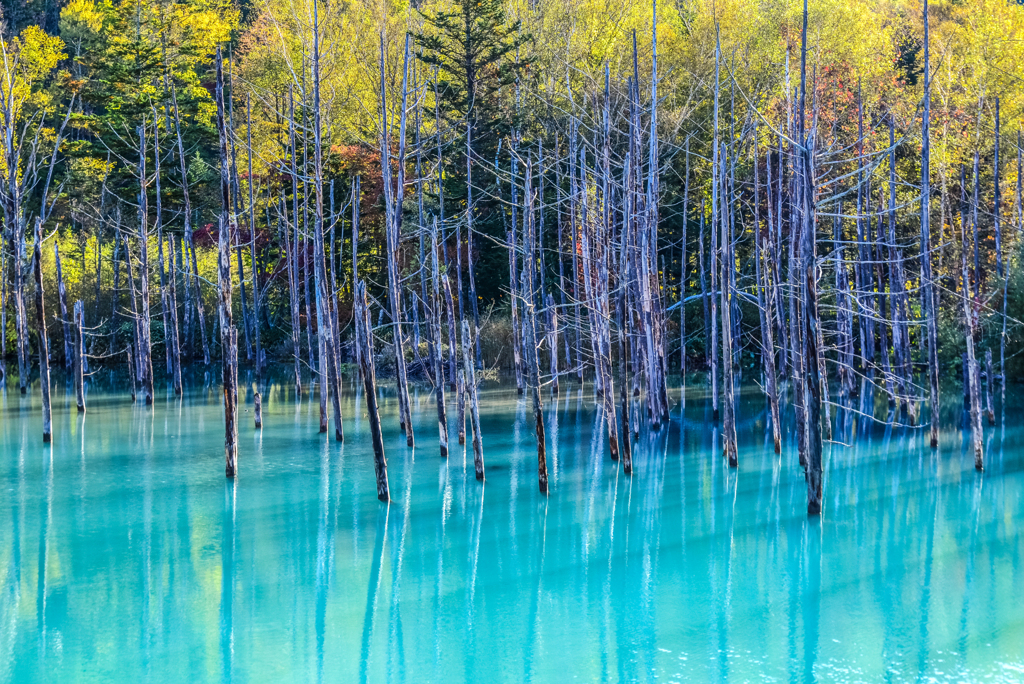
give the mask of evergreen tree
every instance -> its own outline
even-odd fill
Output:
[[[444,193],[446,200],[465,206],[469,189],[466,182],[467,154],[474,160],[473,187],[481,189],[494,182],[496,176],[489,172],[502,138],[514,132],[516,125],[515,115],[508,117],[502,105],[503,99],[530,63],[520,57],[519,50],[532,39],[522,30],[521,21],[508,21],[501,0],[458,0],[452,10],[441,10],[432,14],[421,13],[426,23],[425,30],[415,35],[418,60],[435,69],[439,109],[448,124],[461,134],[455,138],[452,152],[439,162],[445,166]],[[473,230],[504,238],[500,208],[491,198],[501,193],[474,192]],[[478,241],[474,246],[477,253],[470,255],[480,270],[493,274],[507,273],[505,250],[496,250],[493,241]],[[490,278],[477,289],[478,297],[485,302],[499,298],[505,284],[501,279]],[[465,135],[471,136],[470,145],[466,145]]]

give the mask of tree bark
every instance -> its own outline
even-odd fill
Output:
[[[43,435],[43,443],[50,443],[52,430],[51,421],[51,394],[49,370],[49,350],[45,316],[41,258],[42,230],[42,221],[37,217],[35,224],[35,236],[33,260],[33,267],[36,289],[35,295],[37,331],[39,346],[40,381],[42,392]]]
[[[83,341],[84,315],[84,303],[79,299],[74,305],[74,368],[73,368],[77,410],[80,413],[84,413],[86,409],[84,386],[85,353]]]
[[[74,354],[71,336],[71,326],[67,303],[67,294],[62,270],[61,261],[58,244],[55,240],[54,247],[55,265],[59,299],[60,315],[63,333],[63,341],[65,368],[70,371],[73,366]]]
[[[474,366],[471,350],[471,335],[468,320],[463,320],[461,325],[462,341],[462,353],[467,390],[470,400],[471,422],[473,434],[472,439],[474,458],[474,465],[476,480],[484,481],[484,466],[482,446],[482,434],[480,422],[479,405]]]
[[[365,396],[374,456],[374,464],[378,499],[385,502],[389,501],[389,492],[386,462],[377,401],[375,367],[373,353],[373,344],[372,327],[368,307],[365,282],[357,281],[355,298],[355,313],[357,324],[357,334],[362,337],[363,352],[360,356]]]
[[[922,293],[925,311],[928,343],[928,369],[931,413],[930,430],[930,443],[932,448],[938,448],[939,402],[939,378],[936,298],[934,292],[931,258],[930,205],[930,101],[931,89],[929,21],[928,0],[923,1],[924,41],[924,56],[923,60],[924,94],[922,123],[921,177],[922,181],[921,238],[921,265]]]

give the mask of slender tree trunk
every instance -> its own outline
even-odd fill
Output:
[[[1001,215],[1000,160],[1000,99],[995,97],[995,125],[994,158],[993,162],[994,178],[993,182],[994,188],[994,228],[996,245],[996,256],[997,274],[1003,285],[1003,297],[1001,317],[1003,322],[1003,331],[1000,335],[1000,377],[1004,379],[1005,367],[1005,336],[1007,301],[1007,275],[1005,270]],[[990,394],[993,381],[991,367],[988,368]],[[990,424],[994,424],[994,413],[990,410],[989,416]]]
[[[774,300],[771,275],[772,269],[768,232],[761,229],[759,209],[760,203],[760,188],[759,163],[757,151],[757,130],[755,126],[754,133],[754,176],[755,180],[754,211],[754,230],[758,245],[758,253],[755,258],[758,303],[762,340],[762,361],[764,368],[765,384],[770,406],[775,454],[781,453],[781,431],[779,423],[779,414],[775,355],[774,324],[772,312]],[[769,209],[768,226],[772,225],[770,186],[769,182],[768,205]],[[766,167],[770,178],[770,160],[766,155]]]
[[[301,325],[299,309],[299,264],[298,255],[300,248],[298,175],[298,150],[295,133],[294,92],[292,86],[289,86],[289,141],[292,196],[291,232],[294,236],[294,243],[289,243],[289,234],[285,225],[286,249],[288,253],[290,281],[290,304],[292,323],[292,342],[294,362],[296,399],[301,398],[301,375],[300,370],[301,356],[300,343]],[[282,214],[287,217],[286,205],[282,197]]]
[[[231,300],[232,296],[232,287],[230,271],[230,229],[222,214],[219,221],[218,242],[218,290],[219,296],[218,311],[222,364],[222,381],[225,418],[225,473],[227,477],[235,477],[237,465],[237,331],[232,322]]]
[[[513,152],[511,162],[511,227],[506,236],[506,240],[509,246],[509,262],[510,276],[509,280],[512,335],[512,343],[514,365],[517,393],[521,395],[524,391],[523,354],[523,342],[521,333],[519,292],[518,283],[519,276],[518,259],[518,219],[519,213],[517,185],[518,179],[518,160],[515,152]]]
[[[993,405],[993,375],[992,352],[989,347],[985,352],[986,378],[986,413],[989,426],[995,426],[995,417]]]
[[[480,481],[484,480],[484,466],[482,446],[482,434],[480,422],[479,405],[474,365],[471,353],[471,335],[468,321],[463,320],[461,324],[462,342],[462,353],[465,377],[470,406],[472,431],[472,442],[474,457],[474,466],[476,479]]]
[[[154,397],[152,358],[151,325],[149,294],[148,232],[148,199],[146,161],[146,128],[144,123],[137,130],[139,137],[139,154],[138,173],[140,185],[139,200],[139,284],[138,295],[140,308],[139,341],[140,378],[142,382],[145,404],[152,405]]]
[[[162,228],[157,227],[158,266],[160,281],[160,287],[159,294],[164,335],[165,359],[166,372],[168,376],[173,376],[172,344],[169,315],[170,308],[166,269],[166,264],[164,256]]]
[[[980,379],[975,354],[976,311],[972,297],[967,262],[967,254],[968,244],[963,222],[961,222],[961,242],[963,246],[961,261],[962,298],[965,318],[966,362],[965,366],[966,392],[969,398],[969,413],[976,470],[980,471],[984,469],[984,455],[980,392]]]
[[[168,240],[170,271],[169,296],[168,300],[169,308],[170,339],[172,364],[172,385],[176,394],[182,394],[181,358],[178,319],[177,284],[176,251],[175,243],[173,239]]]
[[[85,353],[83,341],[84,315],[84,303],[79,299],[74,305],[74,380],[76,395],[77,412],[82,413],[86,411],[84,384]]]
[[[44,443],[51,443],[51,393],[49,371],[49,350],[45,316],[41,258],[42,230],[42,221],[37,217],[35,224],[35,236],[33,260],[33,267],[36,289],[35,297],[36,311],[36,319],[39,348],[40,381],[42,392],[43,436]]]
[[[4,331],[0,336],[0,378],[2,378],[2,382],[6,383],[8,377],[6,360],[7,352],[7,311],[9,300],[9,286],[7,272],[9,259],[7,250],[0,249],[0,331]]]
[[[206,325],[205,310],[202,299],[201,280],[199,272],[195,245],[190,232],[186,232],[186,249],[191,252],[192,281],[194,290],[193,294],[196,316],[199,326],[204,366],[208,366],[210,362],[210,351]],[[188,256],[186,256],[186,263],[189,261]]]
[[[232,232],[231,213],[230,182],[224,100],[224,87],[221,50],[218,45],[216,59],[216,88],[217,124],[219,137],[220,187],[221,211],[218,224],[218,311],[222,364],[222,379],[225,415],[225,472],[227,477],[235,477],[237,464],[237,331],[232,321],[231,249]]]
[[[438,252],[439,251],[437,221],[435,217],[431,234],[433,302],[430,318],[431,324],[431,341],[432,349],[430,355],[433,361],[434,384],[437,409],[439,436],[439,450],[442,458],[448,458],[448,441],[449,437],[446,412],[445,391],[445,381],[441,347],[442,334],[441,317],[441,278]]]
[[[7,228],[13,256],[12,270],[13,280],[13,292],[18,355],[19,389],[21,394],[26,394],[29,381],[30,368],[27,314],[25,304],[25,275],[24,271],[26,264],[25,228],[22,223],[22,218],[19,213],[10,212],[7,216],[7,222],[13,220],[16,226]],[[16,183],[12,183],[10,188],[15,189]],[[12,170],[12,174],[17,172]]]
[[[527,358],[528,384],[531,392],[538,452],[538,480],[540,492],[547,494],[548,490],[548,472],[546,456],[545,430],[540,385],[538,342],[536,331],[537,301],[533,265],[535,256],[533,252],[535,227],[533,221],[531,189],[529,185],[532,174],[532,168],[528,166],[527,179],[526,200],[528,208],[525,214],[523,243],[526,261],[522,273],[522,295],[524,299],[524,310],[526,335],[524,341]]]
[[[294,385],[297,402],[301,397],[302,393],[301,372],[301,361],[300,338],[301,327],[299,315],[298,284],[298,277],[294,253],[297,249],[298,237],[299,232],[295,231],[295,245],[291,239],[292,231],[287,222],[280,226],[285,238],[285,254],[289,284],[289,309],[291,320],[291,344],[293,360]],[[287,207],[282,199],[282,211],[286,213]]]
[[[411,37],[406,36],[402,86],[402,102],[400,115],[397,168],[397,180],[391,180],[390,144],[384,74],[384,38],[382,33],[381,40],[381,105],[382,119],[381,160],[385,186],[387,261],[390,305],[393,329],[393,342],[395,351],[400,419],[400,428],[405,432],[408,447],[413,447],[415,442],[411,416],[402,322],[403,318],[400,279],[398,269],[404,186],[406,110],[406,96]]]
[[[821,362],[819,348],[819,326],[816,278],[817,274],[814,206],[815,198],[813,157],[814,159],[814,138],[805,134],[806,106],[807,0],[804,0],[801,57],[800,118],[798,125],[800,145],[800,172],[798,180],[800,184],[801,256],[804,283],[803,292],[805,305],[803,342],[806,352],[807,383],[804,397],[807,438],[806,474],[808,497],[808,515],[820,515],[823,498],[822,445],[821,414],[822,393]]]
[[[334,317],[331,303],[333,299],[333,286],[328,278],[324,249],[325,239],[324,228],[323,165],[321,118],[320,34],[318,12],[318,2],[314,2],[313,92],[314,100],[313,108],[314,158],[315,222],[314,249],[317,321],[320,344],[323,350],[321,358],[326,360],[326,377],[329,387],[332,404],[336,441],[343,441],[343,419],[340,398],[340,380],[335,345],[333,337]],[[325,370],[322,362],[320,369],[322,384]]]
[[[716,299],[714,295],[719,286],[720,258],[717,234],[718,219],[720,208],[719,195],[721,183],[721,176],[718,127],[719,122],[720,66],[721,50],[716,38],[715,59],[715,71],[713,121],[712,170],[711,249],[711,328],[711,375],[713,419],[716,423],[719,419],[718,360],[718,316]]]
[[[352,185],[352,230],[351,234],[352,254],[351,258],[352,264],[352,289],[353,301],[355,296],[355,287],[358,282],[358,257],[359,223],[361,208],[360,176],[354,178]],[[362,367],[361,355],[362,351],[362,336],[355,334],[353,344],[355,362],[361,379]],[[352,309],[355,311],[355,304]]]
[[[71,370],[73,366],[74,356],[73,345],[71,337],[71,324],[67,304],[67,295],[63,275],[59,250],[56,240],[54,246],[55,265],[61,318],[63,334],[63,340],[65,367],[67,370]]]
[[[355,311],[357,334],[363,337],[362,346],[364,351],[360,356],[359,362],[362,367],[364,390],[373,449],[378,499],[385,502],[389,501],[389,493],[386,462],[377,401],[376,381],[373,352],[373,342],[372,329],[366,294],[366,287],[364,281],[358,281],[356,285],[355,302]]]
[[[680,379],[681,385],[685,390],[685,378],[687,370],[687,340],[686,317],[686,293],[688,280],[687,233],[689,218],[690,151],[690,140],[689,135],[686,140],[683,203],[681,248],[680,262],[679,299],[680,334]]]
[[[734,357],[733,352],[732,301],[733,297],[730,273],[734,268],[727,208],[726,188],[722,190],[722,203],[719,213],[721,221],[721,247],[723,255],[721,262],[722,271],[720,276],[722,317],[722,351],[724,403],[723,420],[723,451],[730,467],[737,467],[738,463],[736,430],[735,423],[735,401],[734,397],[735,385],[733,374]],[[722,156],[726,154],[723,149]]]
[[[551,394],[557,396],[559,392],[559,368],[558,359],[559,355],[558,340],[558,326],[557,311],[553,296],[549,292],[546,297],[547,329],[547,344],[549,352],[549,362],[551,378]]]
[[[252,160],[253,148],[252,143],[250,98],[247,93],[246,100],[246,117],[248,188],[249,199],[248,206],[248,211],[250,235],[250,257],[253,275],[252,286],[252,325],[254,346],[255,368],[254,406],[256,428],[262,427],[261,395],[262,385],[262,371],[264,363],[261,340],[260,281],[259,276],[257,248],[257,233],[255,221],[255,212],[254,191],[255,179],[253,173]],[[269,207],[267,217],[269,226]]]
[[[132,351],[134,355],[133,398],[135,395],[135,383],[143,383],[142,340],[141,321],[135,284],[134,270],[132,266],[130,243],[126,234],[122,234],[124,242],[126,276],[129,287],[131,318],[133,326]]]
[[[473,157],[472,137],[473,133],[473,120],[475,113],[471,112],[467,117],[466,156],[466,168],[467,172],[466,183],[467,192],[466,217],[468,270],[469,282],[469,295],[473,315],[475,344],[476,366],[482,369],[482,353],[479,335],[480,319],[475,277],[473,243],[473,215],[474,211],[473,198],[473,179],[472,175]]]
[[[929,21],[928,0],[923,1],[924,39],[924,58],[923,62],[924,82],[924,95],[922,123],[921,177],[922,181],[921,238],[921,275],[928,343],[928,370],[930,394],[929,398],[931,410],[930,433],[930,443],[932,448],[938,447],[939,401],[939,378],[936,298],[934,291],[931,261],[930,200],[930,106],[931,86]]]

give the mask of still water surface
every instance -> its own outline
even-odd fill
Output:
[[[93,390],[84,419],[75,414],[73,396],[57,389],[53,447],[42,445],[38,400],[3,389],[0,406],[0,682],[172,682],[957,681],[1024,682],[1024,444],[1019,401],[1005,408],[1011,425],[986,430],[987,470],[979,476],[959,430],[945,431],[939,452],[929,450],[922,430],[869,424],[850,411],[836,417],[836,443],[826,449],[826,508],[821,520],[806,518],[805,486],[790,434],[780,458],[772,452],[763,400],[755,388],[739,395],[739,470],[725,468],[707,401],[691,389],[668,427],[638,438],[632,479],[610,462],[593,396],[574,387],[546,407],[552,494],[537,492],[535,444],[527,405],[503,389],[481,394],[487,483],[475,481],[471,454],[455,446],[447,463],[438,456],[435,405],[424,389],[414,398],[418,447],[410,451],[398,433],[395,401],[386,397],[382,408],[393,502],[377,503],[363,397],[346,396],[344,446],[318,435],[318,402],[295,402],[288,389],[277,384],[265,396],[264,430],[252,430],[252,413],[241,413],[239,476],[234,483],[223,478],[223,426],[219,389],[212,384],[148,408]]]

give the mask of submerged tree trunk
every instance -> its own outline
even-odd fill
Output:
[[[326,362],[326,373],[332,404],[336,441],[343,441],[343,420],[340,399],[340,377],[334,340],[333,285],[330,280],[324,254],[325,234],[324,230],[323,161],[321,124],[320,75],[320,34],[317,3],[314,3],[314,37],[313,72],[314,110],[313,122],[314,142],[315,232],[314,257],[318,334],[322,350],[322,357]],[[322,382],[324,373],[323,362],[320,368]]]
[[[42,231],[41,220],[37,218],[35,225],[35,237],[33,262],[36,290],[35,296],[36,310],[36,319],[39,348],[40,380],[42,392],[43,433],[43,441],[48,444],[51,440],[51,393],[49,371],[49,351],[45,317],[41,257]]]
[[[219,300],[218,311],[222,364],[222,383],[225,418],[225,475],[230,478],[236,476],[237,459],[237,329],[233,326],[231,309],[232,289],[230,267],[229,228],[222,215],[219,225],[218,252],[218,282]]]
[[[154,399],[150,305],[149,296],[148,227],[148,198],[146,160],[146,128],[144,124],[137,129],[140,140],[138,169],[139,181],[139,283],[138,287],[139,307],[139,350],[140,375],[145,403],[151,405]]]
[[[975,353],[976,310],[971,293],[967,262],[967,247],[966,232],[961,222],[961,242],[963,246],[961,262],[962,299],[964,308],[966,352],[965,369],[966,393],[969,398],[969,415],[976,470],[980,471],[984,469],[984,456],[980,392],[980,378]]]
[[[534,228],[532,210],[527,209],[524,222],[524,241],[526,262],[522,272],[522,295],[524,299],[525,335],[524,343],[527,359],[528,383],[532,399],[537,443],[539,488],[542,493],[548,493],[548,471],[546,457],[545,429],[540,386],[540,377],[537,333],[536,328],[537,306],[533,262]],[[527,180],[527,206],[532,208],[532,191]],[[527,168],[527,179],[532,175],[532,169]]]
[[[760,323],[762,336],[762,359],[766,389],[769,401],[772,424],[774,449],[776,454],[781,453],[781,429],[779,423],[779,414],[775,351],[773,306],[775,299],[772,274],[773,263],[770,255],[770,243],[767,231],[762,232],[760,224],[760,186],[759,163],[757,151],[757,130],[755,126],[754,133],[754,172],[755,186],[754,209],[754,235],[757,242],[755,258],[756,282]],[[770,155],[766,155],[766,168],[768,172],[768,222],[769,230],[772,223],[772,215],[770,185]]]
[[[57,242],[55,240],[54,245],[55,266],[58,291],[58,296],[63,334],[63,343],[65,367],[69,371],[72,369],[74,356],[73,345],[71,337],[71,324],[67,304],[67,295],[63,275],[59,250]]]
[[[937,316],[931,260],[930,205],[930,101],[931,89],[929,19],[928,0],[923,1],[924,43],[923,73],[924,81],[924,93],[922,125],[921,177],[922,181],[921,234],[921,272],[923,304],[925,310],[928,346],[928,368],[931,416],[930,427],[930,443],[932,448],[938,448],[939,402],[939,378]]]
[[[719,196],[721,184],[720,156],[718,134],[720,75],[720,46],[716,41],[713,122],[714,136],[712,150],[712,200],[710,232],[711,236],[710,268],[711,280],[710,314],[711,318],[711,365],[710,370],[711,378],[713,419],[716,423],[719,419],[718,358],[718,320],[717,303],[715,295],[721,273],[718,234],[717,228],[720,208]]]
[[[172,369],[172,383],[174,391],[178,395],[182,394],[182,374],[178,320],[176,250],[175,241],[172,239],[168,241],[170,269],[169,290],[168,302],[169,306],[169,316]]]
[[[375,367],[373,353],[373,340],[371,320],[368,308],[365,283],[359,280],[356,285],[355,303],[356,334],[362,338],[363,352],[360,356],[359,362],[362,368],[366,405],[374,455],[374,464],[378,499],[385,502],[389,501],[389,492],[386,462],[377,401]]]
[[[721,234],[720,245],[722,252],[721,264],[722,270],[719,278],[721,292],[723,391],[723,451],[730,467],[737,467],[738,461],[735,419],[735,385],[733,373],[734,356],[733,351],[733,333],[732,320],[733,296],[730,272],[734,269],[734,259],[732,255],[732,242],[729,227],[726,194],[723,188],[722,201],[719,213],[721,225]]]
[[[809,515],[819,515],[822,508],[823,494],[821,407],[822,402],[819,322],[817,295],[817,264],[815,249],[814,135],[805,135],[805,100],[807,37],[807,0],[804,0],[801,58],[800,117],[798,128],[800,140],[798,181],[799,185],[801,233],[801,264],[803,273],[804,319],[804,338],[806,378],[806,389],[804,396],[807,439],[806,472]]]
[[[83,341],[84,317],[84,303],[79,299],[74,305],[74,382],[75,386],[77,411],[83,414],[86,410],[84,383],[85,352]]]
[[[476,479],[482,481],[484,477],[484,466],[482,446],[482,436],[479,412],[479,406],[474,365],[471,350],[471,336],[469,322],[464,319],[461,324],[462,342],[462,350],[465,378],[470,407],[472,431],[472,442],[474,458],[474,466]]]
[[[222,377],[225,417],[225,472],[227,477],[235,477],[237,462],[237,330],[232,323],[232,307],[231,254],[232,226],[230,208],[230,184],[227,149],[227,132],[225,120],[224,91],[221,51],[218,45],[216,59],[216,87],[217,125],[219,137],[220,185],[221,210],[218,227],[218,287],[219,299],[218,310],[222,363]]]
[[[440,457],[448,458],[448,441],[449,437],[446,412],[444,367],[442,360],[441,292],[438,248],[437,221],[435,217],[431,234],[432,274],[433,303],[430,311],[431,341],[431,348],[430,356],[433,362],[434,386],[438,420]]]
[[[384,74],[384,37],[382,33],[381,38],[381,110],[382,116],[381,161],[384,187],[388,279],[398,391],[400,428],[405,432],[408,446],[413,447],[415,442],[412,424],[406,365],[404,338],[402,330],[403,316],[401,290],[398,266],[404,188],[406,105],[407,84],[411,36],[406,36],[402,86],[402,108],[400,113],[397,170],[397,178],[393,181],[391,177],[391,158]]]
[[[989,426],[995,426],[995,417],[993,405],[993,382],[994,384],[993,373],[992,352],[989,347],[985,352],[986,380],[986,413]]]

